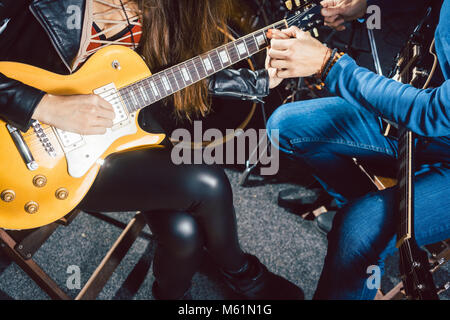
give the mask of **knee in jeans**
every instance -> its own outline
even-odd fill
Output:
[[[365,229],[356,221],[352,222],[340,220],[338,215],[331,231],[328,236],[329,249],[338,261],[342,270],[355,270],[359,268],[367,268],[368,265],[376,264],[377,260],[370,235],[364,232]]]
[[[283,110],[284,105],[274,111],[274,113],[268,118],[266,129],[267,129],[267,133],[271,141],[276,147],[280,147],[285,149],[289,149],[290,147],[289,139],[285,136],[285,132],[284,128],[286,127],[288,121],[287,120],[285,112]],[[273,141],[272,131],[277,130],[279,133],[279,141]]]

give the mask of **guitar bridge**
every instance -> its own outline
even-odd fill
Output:
[[[33,129],[35,132],[46,152],[52,157],[56,157],[56,153],[54,148],[46,134],[43,129],[41,125],[38,121],[33,121],[32,124]]]

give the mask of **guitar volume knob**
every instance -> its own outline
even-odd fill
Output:
[[[38,212],[39,208],[39,204],[33,201],[29,201],[25,206],[25,211],[30,214],[34,214]]]
[[[47,183],[47,178],[44,176],[42,175],[38,175],[33,178],[33,185],[38,188],[43,188]]]
[[[14,191],[12,190],[4,190],[0,195],[1,200],[8,203],[14,201],[14,200],[16,196]]]
[[[60,189],[56,190],[55,195],[58,200],[65,200],[67,199],[69,195],[69,191],[65,188],[58,188]]]

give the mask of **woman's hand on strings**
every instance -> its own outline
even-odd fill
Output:
[[[32,118],[46,124],[65,131],[86,135],[98,135],[106,133],[107,129],[112,127],[115,114],[111,104],[99,96],[94,94],[84,95],[61,96],[46,94],[36,108]]]

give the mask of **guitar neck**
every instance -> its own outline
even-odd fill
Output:
[[[414,134],[410,131],[400,127],[399,135],[398,148],[399,159],[398,160],[398,201],[399,225],[397,233],[397,248],[400,248],[404,241],[410,239],[414,239],[414,226],[413,222],[414,212],[414,185],[413,181],[414,171]]]
[[[269,46],[270,42],[266,35],[268,30],[274,28],[279,29],[288,27],[287,19],[279,22],[221,46],[206,53],[157,73],[145,79],[139,81],[129,86],[119,89],[120,94],[127,108],[130,113],[134,112],[163,99],[198,82],[211,76],[218,72],[227,68],[234,64],[246,59]]]

